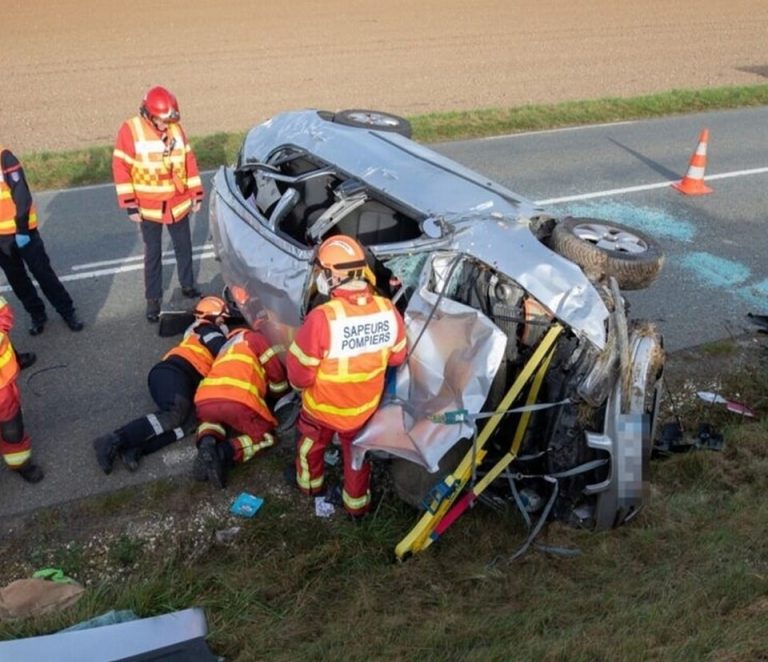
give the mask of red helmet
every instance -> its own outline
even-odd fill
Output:
[[[156,118],[164,122],[169,123],[178,122],[180,118],[180,114],[177,99],[170,91],[161,86],[155,86],[148,90],[144,97],[140,110],[141,114],[149,119]]]

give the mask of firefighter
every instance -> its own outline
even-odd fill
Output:
[[[329,294],[331,299],[310,311],[297,333],[287,355],[287,374],[292,387],[302,390],[302,407],[298,421],[299,436],[295,461],[296,481],[301,492],[312,495],[324,493],[324,452],[337,432],[341,446],[343,461],[343,505],[348,514],[354,517],[364,516],[370,508],[370,465],[366,459],[358,471],[352,467],[351,445],[356,435],[376,410],[382,394],[387,366],[401,365],[406,355],[406,339],[403,319],[390,300],[372,293],[373,276],[367,265],[363,248],[353,239],[343,234],[325,240],[319,248],[316,260],[316,284],[320,294]]]
[[[27,482],[36,483],[43,479],[44,474],[41,468],[31,460],[31,439],[24,429],[19,390],[16,381],[20,368],[31,364],[36,358],[30,353],[17,355],[11,343],[9,334],[14,322],[14,313],[4,298],[0,296],[0,451],[7,466],[16,472]]]
[[[84,325],[77,315],[71,297],[53,270],[38,228],[37,211],[30,192],[22,166],[14,154],[0,145],[0,267],[4,272],[11,288],[31,318],[29,333],[34,336],[42,333],[48,320],[45,306],[27,270],[34,276],[46,298],[61,316],[72,331],[81,331]]]
[[[158,322],[162,298],[162,227],[167,226],[174,247],[182,295],[191,298],[199,297],[200,293],[195,285],[192,264],[192,250],[189,214],[199,210],[204,194],[195,156],[180,123],[179,107],[175,96],[164,87],[156,86],[148,90],[141,104],[138,115],[124,122],[118,132],[113,155],[112,166],[119,207],[126,209],[129,219],[139,224],[144,244],[144,274],[147,321]]]
[[[151,395],[158,407],[157,411],[135,419],[115,431],[94,440],[93,445],[99,465],[106,474],[111,473],[115,459],[119,455],[128,469],[134,472],[138,467],[138,462],[141,455],[152,453],[181,438],[191,431],[185,426],[189,421],[193,408],[194,395],[201,381],[209,372],[216,356],[225,344],[229,331],[225,323],[229,316],[228,305],[217,296],[206,296],[199,301],[194,310],[196,320],[185,332],[182,341],[170,350],[149,372],[148,385]]]
[[[198,452],[192,476],[199,480],[207,480],[220,489],[225,487],[227,468],[248,461],[257,453],[276,444],[272,431],[278,422],[267,404],[290,390],[284,368],[277,354],[284,349],[280,346],[271,346],[265,336],[256,329],[244,329],[234,333],[216,359],[208,375],[201,383],[195,396],[195,403],[198,420],[197,444]]]

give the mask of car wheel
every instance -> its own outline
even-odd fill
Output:
[[[594,278],[615,277],[621,289],[634,290],[646,288],[655,280],[663,265],[664,257],[660,246],[656,241],[636,230],[613,222],[599,219],[569,217],[559,222],[553,230],[550,245],[553,250],[582,267],[587,275]]]
[[[372,129],[397,133],[407,138],[412,137],[412,128],[410,122],[404,118],[391,114],[379,111],[356,109],[338,111],[333,117],[333,122],[344,125],[361,128]]]

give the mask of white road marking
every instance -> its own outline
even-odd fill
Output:
[[[651,184],[620,188],[548,199],[535,201],[534,204],[541,206],[567,202],[619,195],[668,187],[680,180],[669,180],[669,181]],[[703,179],[709,181],[737,177],[768,173],[768,167],[761,167],[752,169],[735,171],[708,176]]]
[[[67,282],[131,272],[134,271],[143,270],[143,256],[139,256],[135,259],[142,260],[137,263],[131,264],[123,264],[114,268],[98,269],[79,273],[60,275],[59,280],[63,282]],[[200,260],[214,257],[214,251],[204,252],[193,253],[193,260]],[[166,266],[176,264],[175,258],[162,259],[162,264]],[[0,287],[0,293],[10,291],[10,286],[4,285]],[[33,280],[34,285],[39,286],[37,282]]]
[[[509,134],[497,135],[480,138],[466,139],[465,142],[470,140],[489,141],[514,138],[535,135],[539,135],[555,133],[579,131],[597,128],[602,128],[608,126],[614,126],[634,124],[638,122],[636,119],[632,121],[610,122],[598,124],[574,126],[522,132]]]
[[[72,271],[80,271],[86,269],[91,269],[115,265],[127,264],[139,261],[143,261],[143,255],[136,255],[128,257],[101,261],[84,264],[75,265],[71,267]],[[198,246],[192,246],[193,258],[196,252],[210,251],[213,250],[213,245],[209,243]],[[162,253],[162,257],[169,257],[174,255],[174,251],[169,250]]]
[[[143,254],[124,258],[75,265],[70,268],[75,273],[60,276],[61,281],[66,282],[113,275],[135,271],[143,269]],[[536,205],[543,206],[566,202],[613,196],[668,187],[673,183],[680,180],[671,180],[663,182],[600,191],[534,201]],[[761,167],[716,174],[705,177],[705,181],[709,181],[768,173],[768,167]],[[213,247],[210,243],[193,247],[193,259],[201,260],[214,257]],[[164,251],[162,265],[174,265],[173,251]],[[550,130],[555,131],[575,130],[590,127],[570,127],[572,128]],[[0,292],[6,292],[10,290],[9,285],[0,286]],[[487,139],[496,139],[505,136],[499,136]],[[109,185],[94,185],[93,188]]]

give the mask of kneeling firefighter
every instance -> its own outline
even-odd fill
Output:
[[[216,359],[207,377],[201,382],[194,399],[199,423],[197,435],[198,454],[193,471],[194,477],[199,480],[208,480],[219,489],[225,487],[227,469],[236,464],[247,462],[259,452],[274,445],[275,439],[272,433],[277,421],[268,404],[289,390],[284,368],[277,354],[285,349],[280,346],[271,346],[267,338],[256,329],[244,329],[233,334]]]
[[[93,445],[99,465],[106,474],[111,473],[115,459],[119,455],[128,469],[135,472],[140,457],[158,450],[191,432],[189,426],[195,393],[201,381],[209,372],[217,355],[226,342],[229,330],[225,324],[230,315],[227,304],[217,296],[205,296],[197,304],[194,310],[195,322],[187,328],[181,342],[166,353],[162,360],[153,366],[148,375],[148,385],[150,393],[158,408],[155,412],[137,418],[118,429],[94,440]]]

